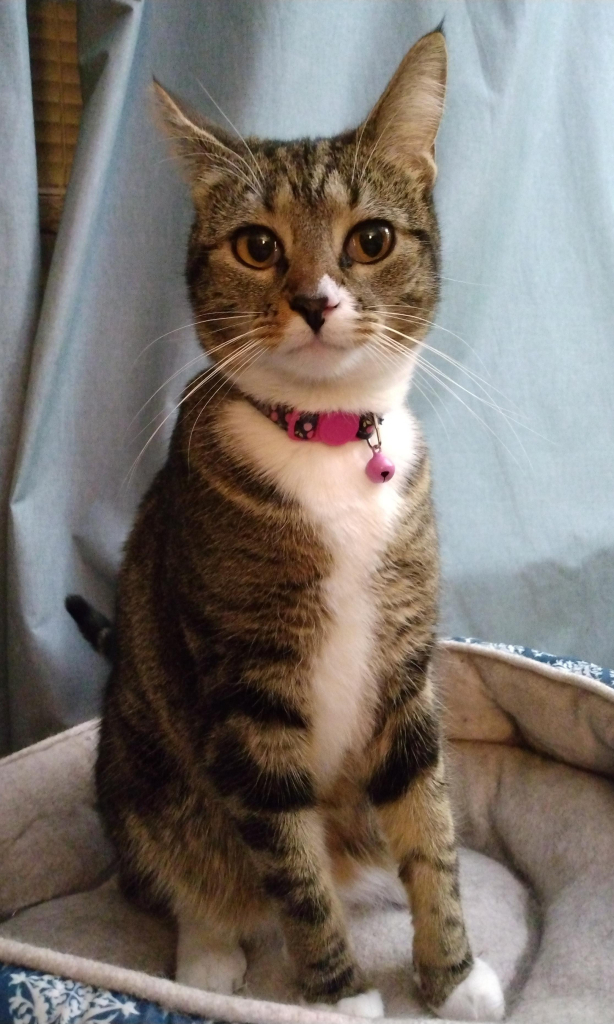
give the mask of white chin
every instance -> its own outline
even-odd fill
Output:
[[[361,348],[345,348],[328,346],[318,341],[300,348],[287,352],[276,352],[271,357],[271,361],[280,369],[297,379],[308,381],[332,380],[343,376],[356,367],[361,359]]]

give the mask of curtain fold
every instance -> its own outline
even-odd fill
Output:
[[[19,399],[36,312],[36,187],[25,22],[20,5],[0,2],[0,40],[14,64],[0,63],[0,81],[21,134],[0,168],[3,312],[10,342],[0,357],[9,368],[0,392],[2,479],[8,480],[18,431],[19,451],[10,506],[7,686],[12,746],[17,747],[97,713],[106,667],[81,639],[62,606],[66,593],[77,591],[111,614],[115,573],[137,502],[162,460],[183,380],[201,366],[183,280],[184,252],[191,216],[186,186],[151,120],[150,85],[152,74],[212,117],[220,117],[207,90],[240,131],[282,137],[331,133],[359,123],[414,40],[444,19],[450,57],[449,96],[437,152],[440,171],[436,194],[444,241],[443,298],[427,343],[444,355],[427,350],[413,398],[432,448],[443,557],[442,632],[510,641],[612,664],[611,597],[614,587],[614,530],[610,459],[614,438],[611,409],[614,146],[610,129],[614,90],[609,51],[614,25],[614,6],[577,0],[422,0],[164,0],[81,0],[79,30],[85,105],[78,147],[37,331],[23,419]]]
[[[2,596],[0,622],[0,754],[8,752],[11,744],[9,719],[8,680],[6,653],[6,621],[4,613],[7,586],[6,561],[7,506],[10,481],[18,443],[28,367],[38,305],[40,264],[38,225],[36,164],[27,23],[25,3],[0,2],[0,203],[0,560],[0,592]]]

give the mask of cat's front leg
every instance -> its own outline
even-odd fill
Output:
[[[256,829],[260,842],[265,827],[268,839],[268,849],[259,851],[259,863],[264,891],[277,903],[288,951],[295,965],[304,1000],[357,1016],[378,1017],[383,1015],[383,1005],[379,993],[366,990],[365,981],[356,964],[349,944],[343,910],[332,881],[325,845],[323,825],[319,811],[313,809],[286,815],[252,817],[248,828],[243,827],[243,834],[249,839]]]
[[[343,912],[331,878],[321,812],[318,808],[310,773],[303,755],[304,747],[298,725],[291,729],[274,724],[244,727],[230,721],[212,740],[207,753],[209,772],[253,860],[255,872],[263,895],[276,905],[290,956],[294,964],[300,988],[307,1002],[332,1004],[342,1012],[360,1016],[383,1016],[383,1007],[378,995],[366,992],[366,986],[350,949]]]
[[[368,790],[399,868],[399,875],[406,889],[414,926],[413,958],[415,979],[426,1003],[437,1015],[446,1019],[496,1022],[504,1017],[504,998],[497,976],[487,964],[473,957],[465,929],[458,880],[458,860],[452,815],[447,794],[437,728],[427,686],[421,695],[414,694],[405,702],[398,702],[393,715],[374,743]]]

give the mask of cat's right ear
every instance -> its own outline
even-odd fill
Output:
[[[166,135],[170,138],[172,147],[179,159],[189,183],[193,186],[205,182],[208,177],[217,170],[221,171],[230,166],[239,154],[236,139],[213,122],[194,111],[183,101],[165,89],[154,78],[153,87],[156,120]]]

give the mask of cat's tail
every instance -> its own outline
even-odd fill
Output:
[[[114,663],[116,654],[116,631],[113,623],[89,604],[81,595],[68,595],[65,600],[65,607],[76,623],[79,630],[85,639],[89,642],[91,646],[109,661]]]

